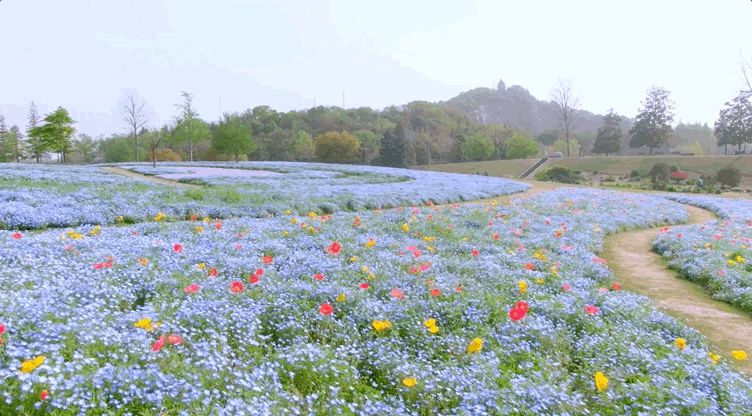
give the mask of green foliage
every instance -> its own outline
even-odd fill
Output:
[[[191,189],[187,189],[184,193],[185,197],[193,200],[200,201],[204,200],[206,196],[206,191],[202,189],[192,188]]]
[[[131,161],[134,153],[133,148],[134,143],[129,137],[123,136],[114,136],[101,143],[100,149],[102,152],[105,162],[110,163],[117,163]]]
[[[574,184],[574,183],[578,183],[580,179],[580,175],[576,172],[568,168],[559,166],[555,166],[539,172],[535,176],[535,180],[546,181]]]
[[[395,130],[387,130],[382,137],[378,161],[378,164],[383,166],[402,167],[406,166],[404,158],[405,150],[404,143],[398,135],[395,128]]]
[[[189,142],[189,151],[190,161],[194,161],[194,148],[197,141],[208,139],[210,135],[209,126],[202,120],[198,117],[198,113],[193,106],[193,95],[184,91],[180,94],[183,98],[183,102],[178,105],[180,112],[177,125],[173,132],[173,141],[177,143]]]
[[[717,182],[725,186],[731,187],[735,187],[739,185],[741,180],[741,173],[739,169],[733,166],[729,166],[719,170],[716,176]]]
[[[507,152],[506,154],[508,159],[514,159],[529,158],[538,154],[539,150],[538,143],[528,136],[520,132],[515,132],[509,140],[507,146]]]
[[[357,163],[360,155],[360,143],[355,137],[346,131],[340,132],[328,132],[316,138],[315,143],[315,153],[318,160],[327,163]]]
[[[718,140],[717,144],[725,149],[727,145],[736,145],[739,151],[743,143],[752,143],[752,103],[750,100],[752,96],[752,92],[746,91],[742,91],[730,102],[725,103],[724,108],[720,111],[719,118],[715,124],[715,134]]]
[[[603,124],[598,130],[596,138],[592,148],[592,152],[598,154],[606,154],[607,157],[610,154],[618,154],[621,149],[621,139],[623,135],[621,128],[621,117],[612,110],[609,110],[609,113],[604,116]]]
[[[246,154],[255,151],[256,146],[251,136],[251,128],[244,124],[239,116],[235,114],[225,114],[217,129],[216,133],[212,139],[212,145],[213,149],[219,152],[233,155],[237,163],[241,154]]]
[[[639,178],[641,176],[639,171],[637,170],[632,170],[630,174],[630,177],[633,178]]]
[[[472,134],[463,145],[464,151],[468,159],[472,161],[477,161],[486,160],[493,156],[495,149],[493,143],[489,137],[481,132],[477,132]]]
[[[381,144],[381,138],[374,132],[366,130],[357,130],[354,135],[360,141],[360,163],[365,164],[370,164],[372,160],[379,155]]]
[[[669,169],[670,169],[670,172],[676,172],[680,170],[678,166],[676,165],[671,165]]]
[[[654,185],[658,185],[667,183],[669,179],[671,172],[669,166],[665,163],[658,163],[654,164],[649,173],[650,178],[651,176],[651,181]]]
[[[549,129],[538,135],[536,139],[541,145],[546,146],[550,146],[554,144],[558,140],[560,135],[559,130],[555,129]]]
[[[62,107],[58,107],[55,111],[49,114],[43,119],[44,123],[40,126],[34,128],[30,131],[29,135],[39,140],[40,146],[45,151],[52,151],[61,154],[60,162],[64,164],[66,153],[70,152],[71,144],[71,138],[76,130],[72,127],[74,122],[70,116],[67,110]]]
[[[82,163],[91,163],[95,161],[96,157],[97,143],[89,136],[85,134],[80,134],[78,139],[73,144],[74,149],[78,154]]]
[[[667,90],[659,87],[654,87],[649,90],[646,98],[642,103],[642,107],[637,115],[635,124],[629,132],[631,138],[628,145],[633,148],[643,147],[647,146],[651,155],[654,148],[669,144],[668,143],[673,131],[671,126],[674,116],[673,111],[674,105]]]
[[[691,153],[695,155],[712,154],[716,152],[717,146],[717,141],[712,129],[706,124],[694,123],[689,124],[679,123],[674,130],[673,136],[671,142],[678,147],[676,149],[682,153]]]
[[[302,130],[299,130],[293,133],[292,148],[295,160],[300,161],[308,161],[312,159],[314,155],[314,143],[310,134]]]
[[[551,152],[561,152],[565,156],[567,152],[567,145],[565,139],[558,139],[551,147]],[[580,154],[581,147],[578,140],[574,138],[570,138],[569,148],[572,155],[576,155]]]

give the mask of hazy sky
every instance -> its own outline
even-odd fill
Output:
[[[346,107],[365,106],[380,108],[413,100],[442,101],[472,87],[495,87],[499,80],[523,86],[538,98],[548,99],[558,77],[571,80],[585,109],[601,113],[612,107],[623,115],[634,116],[647,89],[654,84],[669,88],[677,105],[677,120],[713,123],[722,104],[733,97],[743,84],[739,65],[742,55],[752,62],[752,2],[748,0],[497,1],[381,0],[377,1],[129,0],[1,0],[0,7],[0,111],[9,123],[25,126],[28,104],[34,99],[43,114],[61,105],[72,111],[79,131],[93,136],[126,130],[116,109],[125,88],[136,89],[152,108],[154,125],[171,120],[182,89],[193,92],[200,115],[207,120],[217,120],[220,109],[235,112],[264,103],[281,110],[304,109],[314,105],[341,105],[344,90]]]

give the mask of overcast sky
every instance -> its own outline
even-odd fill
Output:
[[[499,80],[523,86],[538,98],[548,99],[558,78],[570,79],[580,96],[582,108],[601,113],[612,107],[621,114],[634,116],[647,89],[654,84],[669,88],[676,103],[677,120],[713,123],[722,104],[732,98],[743,85],[739,65],[743,55],[752,62],[752,2],[748,0],[497,1],[383,0],[376,1],[132,0],[1,0],[0,5],[0,110],[9,124],[26,125],[27,106],[34,99],[43,114],[61,105],[71,110],[79,131],[95,136],[126,131],[116,108],[125,88],[136,90],[152,108],[154,125],[171,120],[182,89],[192,92],[201,117],[215,121],[221,111],[239,111],[265,103],[279,110],[304,109],[315,104],[341,106],[344,91],[346,107],[369,106],[378,108],[418,100],[442,101],[474,87],[495,87]]]

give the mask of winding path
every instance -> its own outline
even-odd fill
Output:
[[[142,174],[131,170],[118,167],[114,167],[105,167],[99,168],[104,171],[148,182],[156,183],[164,185],[186,188],[201,188],[201,186],[193,184],[179,182],[174,180],[166,179],[160,177],[147,175]]]
[[[732,349],[741,349],[749,352],[752,348],[752,316],[736,309],[728,304],[714,300],[698,285],[682,278],[674,271],[669,268],[661,256],[652,250],[652,243],[660,231],[659,227],[613,234],[606,238],[602,257],[608,260],[609,267],[626,289],[649,297],[658,306],[669,314],[681,320],[704,335],[717,350],[718,354],[735,364],[738,369],[745,374],[752,375],[752,361],[735,361],[729,357]],[[690,215],[690,224],[717,219],[710,211],[687,205]]]

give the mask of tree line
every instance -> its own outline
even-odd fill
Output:
[[[534,137],[524,130],[502,124],[485,124],[463,111],[445,103],[413,102],[403,106],[391,106],[379,111],[366,107],[350,109],[320,106],[300,111],[279,112],[267,106],[259,106],[240,112],[223,114],[220,120],[206,123],[200,116],[189,92],[182,92],[172,122],[156,127],[150,119],[145,100],[133,92],[126,92],[121,100],[119,112],[128,133],[95,139],[85,134],[75,135],[75,123],[66,109],[60,107],[40,119],[35,103],[31,103],[25,133],[16,124],[8,128],[0,114],[0,162],[31,160],[39,162],[49,153],[56,154],[59,162],[102,162],[208,160],[272,160],[370,164],[401,167],[439,163],[536,157],[542,153],[553,152],[577,156],[592,154],[618,155],[627,147],[635,149],[646,148],[649,154],[672,147],[682,153],[702,154],[712,152],[715,144],[726,149],[736,146],[738,152],[746,152],[746,143],[752,143],[752,92],[744,90],[724,105],[713,128],[698,124],[680,124],[673,129],[674,105],[667,90],[660,87],[651,88],[642,102],[635,120],[629,120],[611,110],[601,118],[602,122],[596,131],[578,131],[578,101],[570,85],[560,82],[550,101],[560,128],[547,130]],[[629,121],[629,129],[624,129],[625,121]]]

